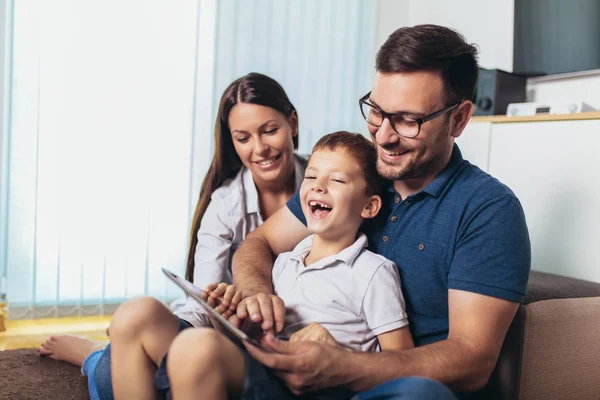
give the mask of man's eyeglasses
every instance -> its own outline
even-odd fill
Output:
[[[375,105],[369,103],[368,99],[371,93],[369,92],[359,100],[361,112],[366,122],[375,127],[381,127],[385,119],[388,118],[393,129],[398,135],[409,138],[413,138],[419,135],[422,124],[438,117],[454,109],[460,105],[460,102],[453,104],[442,109],[420,118],[411,117],[403,113],[389,113],[385,112]]]

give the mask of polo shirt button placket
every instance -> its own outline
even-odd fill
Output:
[[[400,197],[400,196],[396,195],[393,201],[397,204],[392,207],[392,212],[397,214],[390,217],[390,222],[394,222],[398,221],[400,215],[400,219],[405,211],[399,206],[404,203]],[[389,239],[394,230],[391,226],[389,228],[384,230],[384,234],[381,239],[384,245],[389,243]]]

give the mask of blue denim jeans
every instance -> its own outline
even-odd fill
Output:
[[[92,353],[84,360],[81,370],[84,375],[87,376],[88,384],[88,389],[90,396],[90,400],[100,400],[97,390],[95,382],[95,371],[96,371],[99,359],[101,358],[106,349],[102,349],[104,350],[99,350]]]
[[[395,400],[399,399],[406,400],[410,399],[421,400],[457,400],[454,394],[442,384],[430,379],[419,377],[409,377],[397,379],[377,386],[370,390],[353,396],[351,392],[341,387],[327,389],[319,392],[298,396],[292,394],[278,378],[268,369],[247,355],[247,372],[245,384],[245,392],[241,400],[294,400],[298,399],[307,400],[345,400],[349,399],[356,400]]]
[[[394,400],[398,399],[441,400],[457,400],[457,397],[444,385],[436,381],[421,377],[406,377],[393,380],[377,386],[370,390],[361,393],[352,398],[355,400]]]

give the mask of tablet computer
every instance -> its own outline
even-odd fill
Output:
[[[275,352],[275,350],[262,345],[259,341],[247,335],[246,333],[230,322],[205,301],[200,297],[203,290],[181,277],[162,267],[162,272],[188,295],[198,302],[208,314],[216,329],[222,332],[231,339],[235,341],[243,341],[249,343],[266,352]]]

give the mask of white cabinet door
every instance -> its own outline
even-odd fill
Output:
[[[533,269],[600,282],[600,158],[598,154],[600,147],[600,120],[494,124],[492,128],[490,153],[489,172],[512,189],[521,201],[526,216],[532,243]]]
[[[492,124],[488,122],[472,122],[468,124],[460,137],[456,139],[456,142],[459,146],[462,152],[463,158],[485,171],[488,171],[490,135]]]

